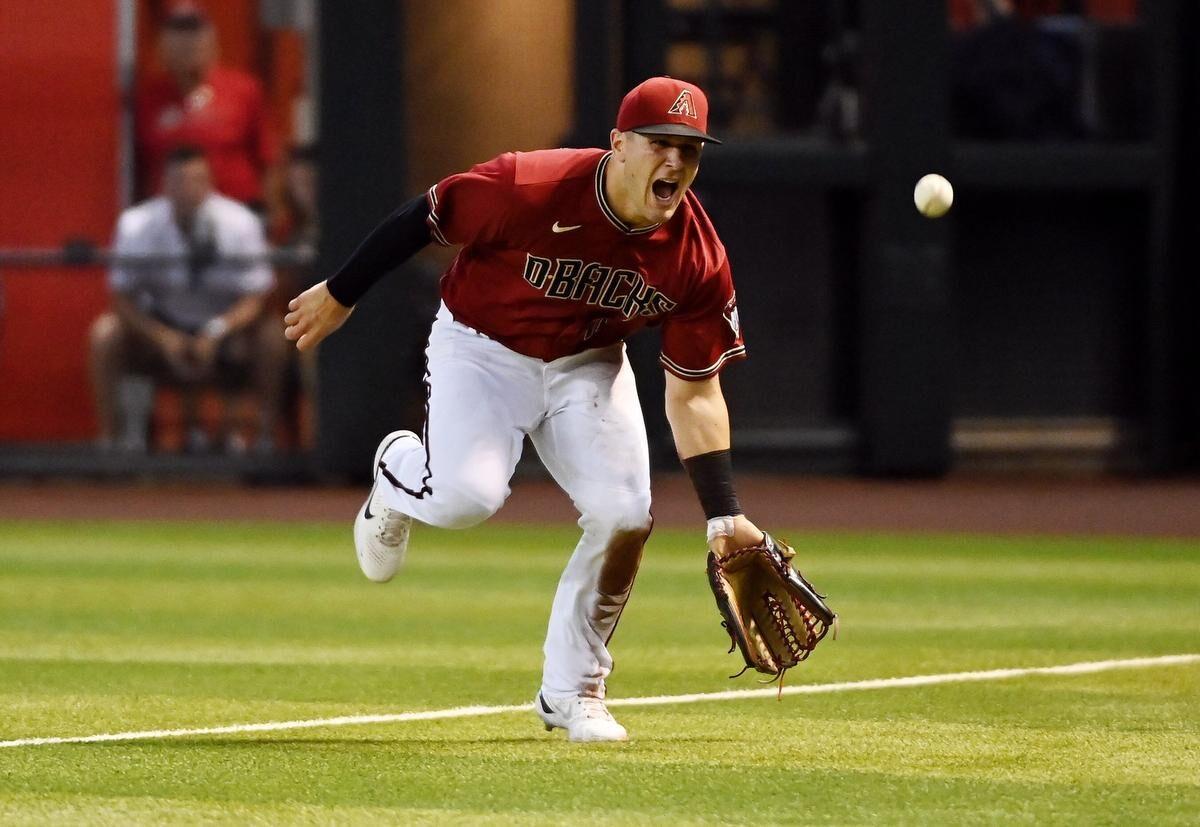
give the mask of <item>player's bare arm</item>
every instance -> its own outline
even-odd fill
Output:
[[[684,459],[701,454],[730,448],[730,435],[728,411],[720,385],[719,375],[697,381],[683,380],[666,371],[666,410],[679,456]]]
[[[728,411],[720,385],[719,376],[697,381],[683,380],[666,371],[666,411],[680,458],[687,465],[698,458],[727,456],[730,446],[730,432]],[[733,550],[762,543],[763,533],[738,510],[738,514],[722,515],[705,514],[710,517],[732,516],[732,534],[713,538],[709,547],[721,557]],[[708,460],[701,460],[701,465],[710,464]]]

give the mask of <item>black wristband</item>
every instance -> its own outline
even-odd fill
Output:
[[[727,449],[699,455],[682,460],[697,494],[707,519],[724,516],[735,516],[743,514],[733,483],[731,452]]]

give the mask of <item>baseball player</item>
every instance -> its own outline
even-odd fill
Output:
[[[524,438],[529,435],[545,466],[577,507],[582,535],[559,581],[546,634],[542,685],[533,705],[548,730],[563,727],[571,741],[626,741],[627,733],[605,707],[606,679],[613,667],[608,644],[628,598],[652,522],[647,436],[623,340],[646,325],[661,325],[667,413],[677,448],[708,518],[707,543],[719,554],[761,542],[764,536],[743,514],[732,483],[728,416],[718,372],[745,354],[727,252],[691,188],[705,143],[720,143],[707,133],[708,102],[701,88],[681,80],[656,76],[637,86],[623,98],[608,149],[566,149],[506,154],[443,180],[387,217],[335,275],[290,301],[285,336],[306,351],[341,326],[370,285],[432,241],[462,247],[440,282],[442,302],[428,340],[427,414],[423,435],[400,429],[383,438],[373,460],[374,485],[355,522],[354,537],[360,568],[371,581],[389,581],[403,561],[413,520],[447,529],[473,526],[495,513],[505,501]]]

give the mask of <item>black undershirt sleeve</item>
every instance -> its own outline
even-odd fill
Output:
[[[422,194],[407,202],[389,216],[369,234],[350,257],[326,283],[332,297],[345,307],[353,307],[369,288],[389,272],[402,264],[430,243],[433,239],[425,219],[430,215],[426,197]]]

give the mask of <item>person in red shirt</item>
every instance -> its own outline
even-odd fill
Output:
[[[572,741],[626,740],[627,734],[603,704],[612,661],[607,646],[628,597],[651,526],[649,460],[646,433],[623,341],[642,327],[661,325],[667,413],[680,457],[691,476],[708,519],[707,542],[720,555],[761,542],[764,535],[743,514],[732,481],[728,414],[718,379],[723,366],[746,355],[725,247],[691,189],[705,143],[717,143],[707,132],[707,99],[698,86],[663,76],[640,83],[623,99],[608,149],[567,149],[505,154],[464,173],[450,176],[403,206],[374,231],[337,273],[291,300],[284,335],[306,351],[340,327],[371,284],[430,242],[462,247],[441,281],[442,305],[431,331],[428,348],[428,405],[424,433],[393,431],[379,445],[372,468],[376,482],[355,522],[355,541],[360,567],[370,580],[388,581],[403,562],[412,521],[452,528],[480,523],[503,505],[525,435],[530,437],[547,468],[578,507],[583,534],[559,582],[547,633],[542,684],[534,706],[547,728],[564,728]]]
[[[201,147],[209,161],[215,187],[222,194],[256,208],[262,206],[264,195],[263,181],[266,170],[276,161],[277,149],[266,115],[263,92],[259,81],[249,74],[217,65],[216,35],[212,22],[201,7],[188,1],[172,4],[162,23],[159,51],[166,74],[148,79],[136,94],[135,125],[140,192],[146,198],[159,192],[166,156],[178,145]]]

